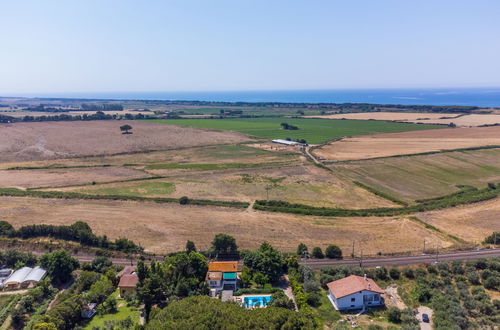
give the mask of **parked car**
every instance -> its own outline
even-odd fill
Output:
[[[430,322],[429,315],[427,314],[422,314],[422,321],[426,323],[429,323]]]

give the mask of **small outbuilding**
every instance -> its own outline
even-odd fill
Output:
[[[5,280],[3,284],[5,288],[10,289],[15,289],[33,287],[46,276],[47,272],[46,270],[38,266],[34,268],[28,267],[23,267],[15,271]]]
[[[364,309],[368,307],[384,305],[384,300],[382,296],[384,292],[375,282],[374,280],[364,276],[365,277],[353,275],[331,282],[327,284],[328,290],[328,295],[329,299],[336,310]]]

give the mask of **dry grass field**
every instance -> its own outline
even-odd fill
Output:
[[[304,116],[307,118],[339,119],[341,119],[371,120],[399,121],[415,122],[419,122],[423,120],[436,120],[442,118],[442,117],[451,118],[458,116],[458,114],[448,113],[423,113],[401,112],[365,112],[361,113],[352,113],[338,114],[318,116]]]
[[[4,197],[0,197],[0,218],[11,223],[16,227],[31,224],[70,224],[76,221],[86,221],[98,235],[107,234],[110,238],[127,237],[142,245],[149,251],[159,253],[173,252],[183,249],[187,240],[193,240],[200,249],[206,249],[215,234],[224,232],[235,236],[240,247],[244,249],[256,248],[262,241],[267,241],[284,251],[295,251],[298,242],[303,242],[310,246],[320,246],[324,248],[331,243],[337,244],[345,251],[349,251],[354,240],[357,250],[361,246],[365,255],[373,255],[379,252],[390,253],[405,251],[417,251],[421,249],[421,240],[424,236],[430,241],[436,242],[442,247],[448,247],[451,243],[437,236],[431,231],[409,220],[393,218],[334,218],[299,216],[287,214],[261,212],[212,207],[181,206],[176,204],[164,204],[112,201],[62,200]]]
[[[467,114],[463,115],[450,113],[430,113],[378,112],[368,112],[364,113],[354,113],[338,114],[319,116],[304,116],[307,118],[340,119],[372,120],[396,121],[429,124],[437,124],[446,125],[453,123],[460,127],[475,127],[483,125],[487,125],[500,124],[500,115],[496,112],[492,114]]]
[[[150,177],[150,175],[144,172],[122,167],[95,167],[93,168],[54,169],[26,170],[0,170],[0,187],[30,188],[41,187],[89,184],[93,182],[104,182],[144,178]]]
[[[50,190],[73,191],[96,194],[111,195],[134,195],[152,197],[177,197],[188,196],[192,198],[203,199],[253,202],[258,199],[267,199],[266,187],[268,188],[269,198],[276,200],[283,200],[295,203],[303,203],[308,205],[353,208],[390,207],[396,205],[365,190],[358,187],[348,180],[340,179],[323,170],[313,166],[295,165],[257,168],[212,171],[186,170],[175,170],[173,174],[167,170],[150,172],[168,176],[164,178],[155,180],[103,184],[81,187],[70,187],[58,189],[51,188]],[[164,183],[163,189],[160,189],[160,183]]]
[[[53,116],[62,114],[76,116],[74,115],[79,115],[83,116],[85,114],[90,115],[96,113],[96,110],[92,111],[77,111],[55,112],[28,111],[15,110],[15,111],[10,110],[10,111],[0,111],[0,115],[3,115],[12,117],[21,118],[25,116],[32,116],[36,117],[43,116]],[[136,115],[140,113],[146,115],[153,113],[149,111],[139,111],[128,109],[120,111],[105,111],[105,114],[114,115],[120,115],[131,114]]]
[[[53,122],[31,123],[0,124],[0,134],[2,138],[0,146],[0,162],[8,162],[38,160],[64,158],[81,156],[102,155],[153,150],[162,150],[205,145],[210,145],[242,142],[250,140],[241,134],[230,132],[212,131],[204,129],[190,128],[137,121],[93,121],[81,122]],[[130,124],[133,128],[133,134],[121,134],[119,127],[125,124]]]
[[[493,127],[459,128],[450,128],[434,130],[414,131],[407,132],[378,134],[346,138],[339,141],[333,142],[322,147],[314,150],[314,154],[324,159],[341,161],[365,159],[426,152],[465,148],[492,145],[500,145],[500,126]]]
[[[460,151],[427,155],[355,161],[349,163],[335,164],[329,165],[335,172],[405,200],[409,201],[446,195],[459,190],[458,185],[469,185],[484,188],[488,182],[500,182],[500,149],[485,149],[472,151]]]
[[[463,206],[442,210],[419,214],[418,217],[422,220],[444,231],[470,242],[479,243],[483,241],[485,237],[490,235],[495,231],[500,231],[500,198],[499,198],[475,204]]]

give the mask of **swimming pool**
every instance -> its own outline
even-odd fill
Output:
[[[267,306],[267,305],[271,299],[271,296],[246,296],[245,298],[244,296],[243,306],[244,308],[263,307]]]

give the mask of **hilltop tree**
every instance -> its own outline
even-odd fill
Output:
[[[65,282],[71,278],[71,273],[79,267],[79,263],[77,259],[68,254],[65,250],[57,250],[57,251],[45,254],[40,258],[40,262],[42,266],[46,269],[51,277],[55,280],[61,283]]]
[[[193,241],[188,240],[186,243],[186,252],[193,252],[191,251],[196,252],[197,250],[195,244]]]
[[[212,242],[212,251],[217,254],[220,255],[227,255],[236,254],[238,253],[238,249],[235,238],[227,234],[220,233],[220,234],[215,235],[215,236]]]
[[[297,254],[299,257],[303,257],[305,255],[303,254],[308,254],[308,250],[307,246],[303,243],[299,243],[298,247],[297,248]]]
[[[131,126],[127,124],[120,126],[120,130],[124,133],[121,134],[132,134],[128,131],[132,129],[132,126]]]
[[[340,248],[338,246],[334,245],[330,245],[326,248],[325,253],[326,257],[331,259],[338,258],[342,258],[342,252]]]

